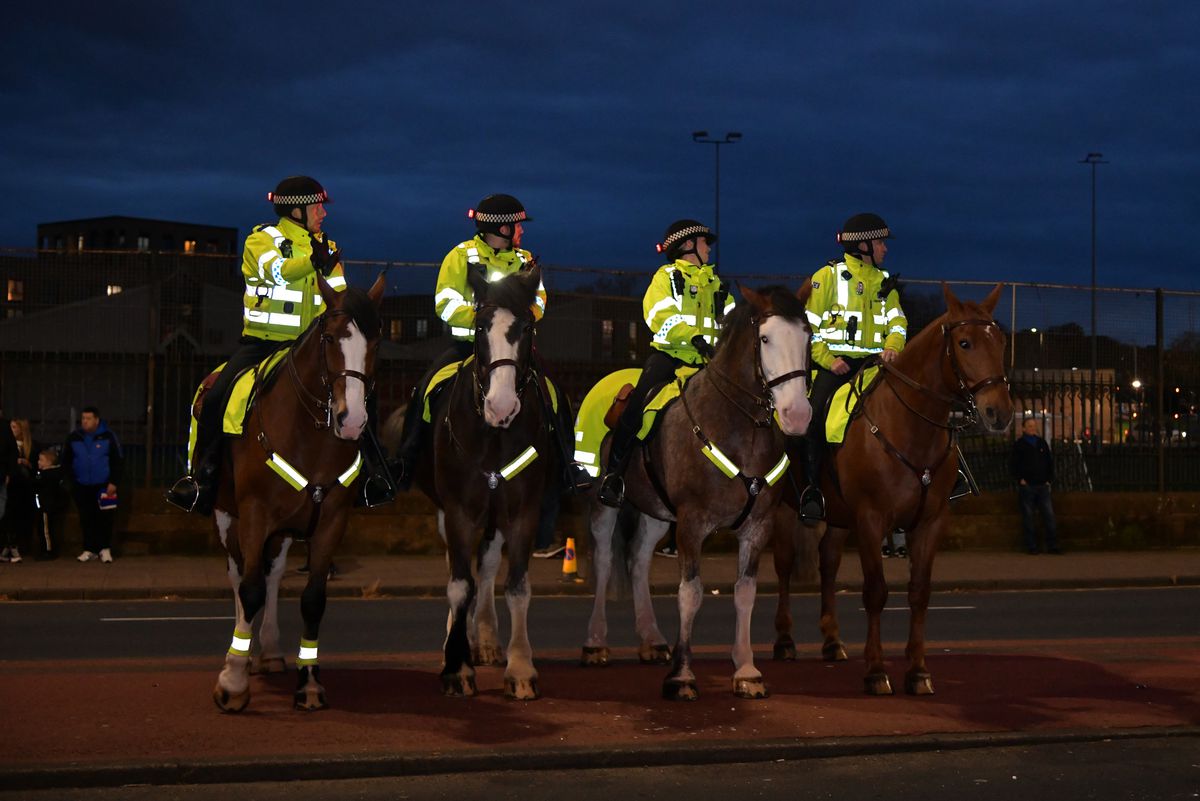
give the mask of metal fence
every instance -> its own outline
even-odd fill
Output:
[[[0,273],[6,291],[0,323],[0,401],[7,416],[28,418],[40,443],[62,442],[84,405],[95,405],[125,444],[131,475],[139,484],[162,485],[182,470],[188,405],[198,381],[232,352],[240,332],[241,299],[240,259],[228,256],[118,251],[0,251]],[[1013,284],[1005,288],[994,316],[1009,333],[1007,364],[1019,415],[1038,418],[1058,457],[1059,484],[1068,489],[1200,490],[1198,399],[1200,388],[1200,292],[1096,288],[1045,284]],[[650,272],[547,265],[545,279],[551,298],[538,335],[538,350],[556,379],[576,401],[606,372],[642,363],[650,344],[640,304]],[[365,286],[386,266],[388,289],[377,381],[378,411],[383,420],[401,407],[430,360],[447,346],[446,333],[431,304],[438,264],[400,261],[349,263],[350,282]],[[985,489],[1008,487],[1007,459],[1012,437],[972,435],[962,445]],[[939,281],[905,281],[901,297],[914,333],[946,308]],[[961,299],[980,300],[994,284],[954,280],[949,286]],[[734,277],[756,287],[768,283],[798,286],[806,275],[747,275]],[[1097,331],[1090,331],[1093,296]]]

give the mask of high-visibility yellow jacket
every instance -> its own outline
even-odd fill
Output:
[[[813,362],[828,370],[837,357],[860,358],[889,349],[901,352],[906,342],[907,322],[896,291],[892,288],[883,299],[879,297],[880,288],[889,273],[846,253],[843,259],[830,261],[812,276],[813,290],[805,308],[813,333],[811,346]]]
[[[495,251],[478,234],[474,239],[460,243],[447,254],[442,263],[436,284],[435,309],[439,317],[449,325],[452,338],[473,342],[475,329],[474,294],[467,277],[469,270],[477,270],[490,281],[495,281],[518,271],[527,263],[532,261],[531,252],[521,249]],[[540,284],[532,309],[535,321],[540,320],[545,311],[546,295],[544,284]]]
[[[246,239],[243,256],[242,270],[245,282],[243,334],[271,341],[290,341],[296,339],[326,307],[318,289],[315,270],[310,259],[315,244],[307,230],[290,218],[281,218],[277,224],[257,225]],[[340,261],[326,280],[329,285],[339,292],[345,290],[347,284]],[[332,253],[337,246],[327,238],[324,243]]]
[[[652,334],[651,346],[689,364],[699,364],[702,360],[691,341],[694,336],[701,335],[711,344],[715,344],[725,315],[734,309],[735,301],[725,292],[718,293],[722,286],[711,265],[696,265],[684,259],[678,259],[670,264],[662,265],[655,274],[643,300],[643,307],[646,323]]]

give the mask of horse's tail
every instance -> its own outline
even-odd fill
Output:
[[[631,505],[623,504],[618,514],[612,538],[612,563],[607,590],[607,597],[614,600],[623,600],[632,596],[632,583],[631,556],[629,544],[636,534],[639,514]]]

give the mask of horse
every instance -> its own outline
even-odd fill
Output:
[[[245,421],[243,435],[226,447],[214,508],[214,524],[227,554],[229,580],[234,590],[236,621],[233,639],[212,695],[220,710],[239,713],[250,702],[249,672],[284,672],[286,665],[279,641],[276,600],[292,538],[303,537],[309,542],[310,572],[300,600],[303,624],[294,707],[306,711],[327,708],[326,694],[319,677],[318,634],[326,603],[326,584],[333,553],[345,532],[354,498],[353,485],[362,465],[358,440],[368,421],[366,399],[370,392],[381,331],[379,309],[386,285],[382,273],[368,292],[352,286],[338,293],[318,274],[318,288],[327,308],[288,349],[279,370],[267,381],[256,375],[255,398]],[[262,612],[257,654],[251,659],[252,621]]]
[[[892,363],[879,362],[879,376],[863,391],[840,447],[833,449],[821,468],[820,485],[827,502],[826,530],[819,542],[822,654],[826,662],[847,660],[836,615],[836,581],[844,541],[850,529],[855,532],[863,575],[863,601],[868,617],[865,689],[871,695],[891,695],[893,690],[883,664],[879,618],[889,595],[882,568],[881,542],[885,534],[901,526],[908,534],[910,577],[907,594],[910,614],[905,691],[913,695],[933,694],[933,682],[925,660],[925,626],[934,556],[949,519],[949,497],[958,471],[953,449],[957,432],[980,421],[992,433],[1007,429],[1014,411],[1004,367],[1006,337],[992,316],[1004,285],[997,285],[982,303],[960,301],[943,283],[947,311],[914,337]],[[780,582],[775,658],[795,658],[787,593],[792,567],[791,539],[777,540],[776,567]],[[961,412],[962,422],[950,422],[952,412]]]
[[[772,520],[783,489],[777,480],[786,473],[785,435],[804,433],[812,416],[806,393],[811,332],[803,310],[812,286],[808,282],[794,295],[779,286],[757,291],[741,286],[745,301],[730,314],[710,363],[687,382],[678,401],[662,412],[655,437],[637,447],[625,473],[625,499],[640,513],[631,549],[636,621],[641,644],[638,657],[647,662],[666,661],[668,652],[650,604],[647,573],[655,544],[675,520],[680,579],[678,599],[680,626],[661,693],[667,700],[696,700],[699,696],[692,668],[691,631],[703,597],[699,558],[704,539],[719,526],[735,529],[739,547],[738,576],[734,591],[737,618],[733,651],[733,692],[741,698],[763,698],[769,693],[755,664],[749,635],[759,555],[772,536]],[[608,660],[605,588],[613,567],[613,531],[620,512],[592,498],[589,523],[594,545],[595,599],[582,656],[583,665],[604,665]],[[608,440],[601,449],[601,465],[607,458]]]
[[[548,391],[542,377],[533,370],[534,319],[532,310],[542,271],[537,264],[492,283],[474,272],[468,274],[477,306],[473,356],[461,364],[449,385],[436,397],[430,410],[432,447],[424,449],[414,482],[437,506],[438,531],[446,545],[450,576],[447,586],[449,609],[441,680],[443,693],[453,698],[476,695],[474,664],[500,664],[506,651],[498,645],[494,584],[504,543],[508,548],[508,571],[505,596],[512,622],[504,677],[505,697],[518,700],[537,700],[540,691],[527,630],[527,616],[531,593],[527,572],[544,491],[554,491],[562,460],[549,432],[541,393]],[[479,584],[472,575],[471,558],[478,544]]]

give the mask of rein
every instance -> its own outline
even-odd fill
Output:
[[[808,369],[793,370],[768,381],[762,371],[761,337],[759,333],[762,322],[778,313],[769,311],[758,317],[751,317],[751,323],[754,328],[755,356],[754,360],[756,380],[759,386],[757,392],[747,389],[722,371],[711,365],[705,368],[737,391],[750,398],[758,409],[763,410],[767,413],[765,417],[760,417],[752,411],[748,410],[721,387],[719,383],[713,382],[714,389],[757,427],[766,428],[772,424],[772,414],[775,408],[771,391],[777,386],[796,378],[801,378],[807,381],[809,373]]]
[[[285,359],[294,390],[302,406],[312,419],[317,430],[326,430],[332,426],[334,401],[333,394],[333,385],[340,378],[356,378],[364,384],[364,395],[370,395],[374,389],[374,381],[359,371],[345,369],[330,375],[326,350],[326,346],[334,342],[334,337],[325,331],[326,324],[331,317],[350,315],[342,310],[329,310],[318,317],[316,329],[320,337],[319,360],[321,385],[325,392],[325,397],[321,398],[312,392],[300,377],[295,359],[295,354],[313,333],[313,328],[290,347]]]

